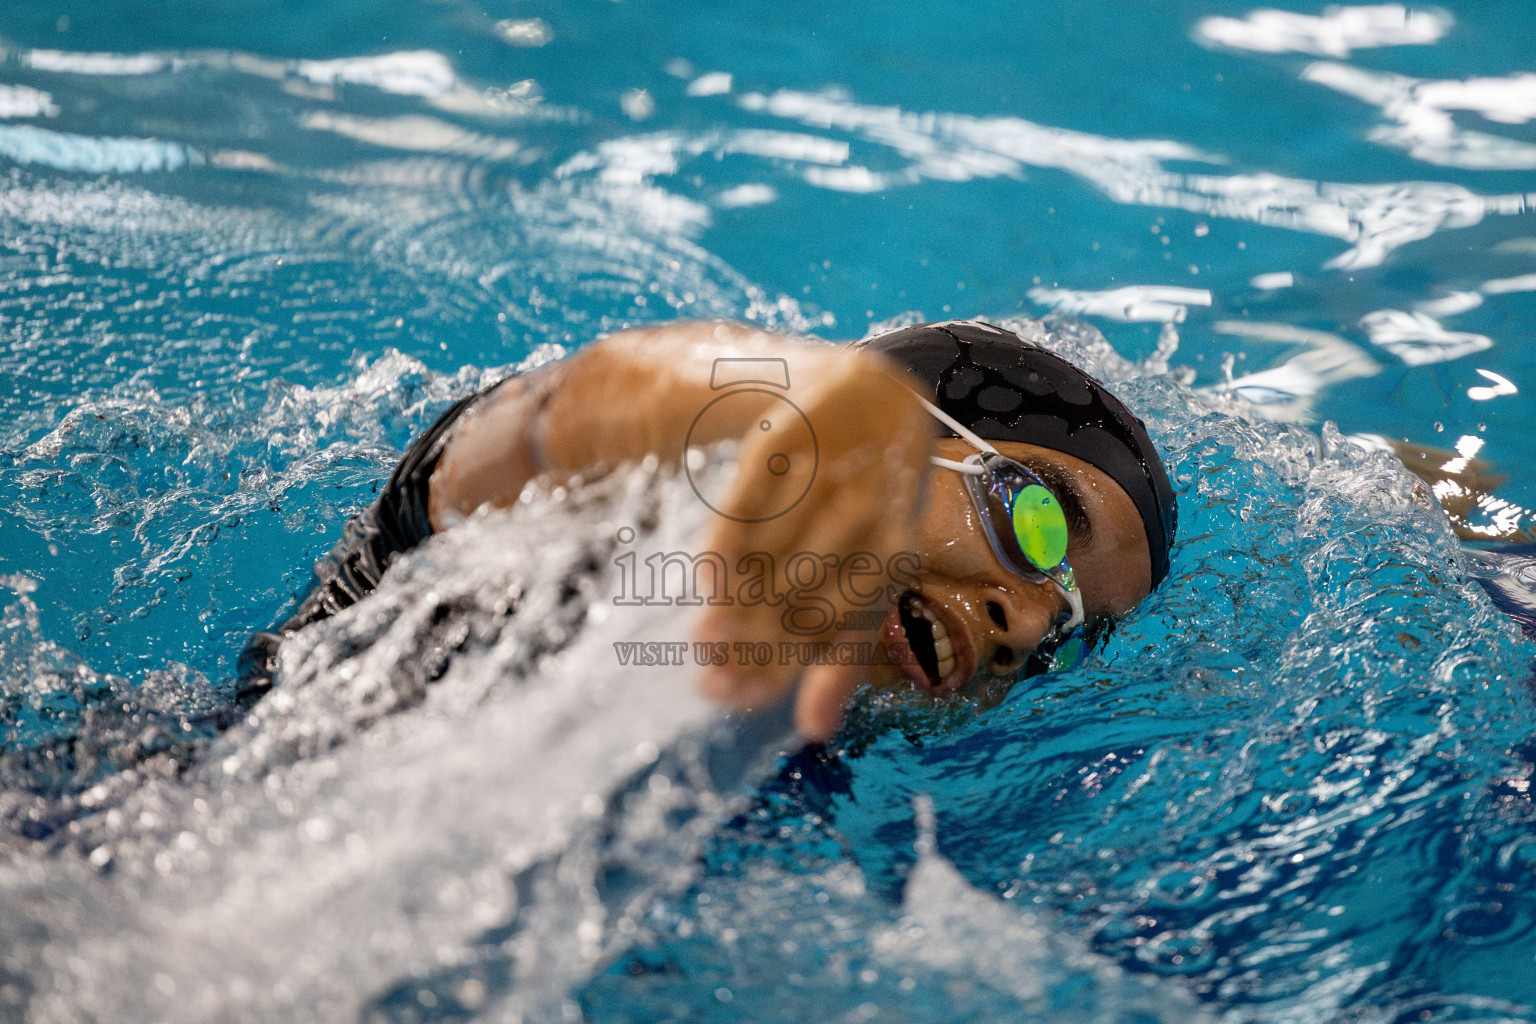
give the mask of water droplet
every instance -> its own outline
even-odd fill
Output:
[[[1212,944],[1205,938],[1178,930],[1161,933],[1136,950],[1136,956],[1159,974],[1187,974],[1199,972],[1209,966],[1213,962],[1215,955]]]

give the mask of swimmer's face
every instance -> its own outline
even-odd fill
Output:
[[[1018,670],[1069,605],[1056,587],[1048,582],[1032,583],[1007,570],[997,559],[958,473],[934,470],[915,552],[919,558],[917,606],[940,625],[928,667],[911,659],[897,671],[931,693],[954,693],[978,677],[1006,677]],[[1143,523],[1130,497],[1106,474],[1075,457],[1029,444],[998,441],[996,448],[1034,470],[1055,491],[1068,515],[1070,534],[1068,557],[1082,595],[1087,621],[1124,615],[1151,592],[1151,560]],[[893,612],[886,624],[887,638],[899,642],[911,631],[933,628]],[[959,461],[975,450],[959,438],[937,441],[937,455]]]

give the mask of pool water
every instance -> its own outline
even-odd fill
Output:
[[[95,3],[35,0],[0,13],[0,624],[0,1020],[989,1020],[1536,1021],[1536,827],[1531,643],[1492,604],[1434,498],[1371,439],[1411,439],[1509,475],[1467,524],[1489,537],[1523,525],[1536,501],[1536,349],[1536,24],[1520,2],[1273,10],[1211,2],[834,5],[571,0]],[[644,542],[682,546],[702,521],[685,481],[647,466],[432,540],[369,601],[287,645],[281,687],[244,721],[230,709],[236,656],[299,595],[348,514],[367,504],[411,437],[456,398],[624,325],[722,315],[838,339],[913,320],[979,315],[1032,332],[1053,311],[1043,340],[1115,384],[1169,456],[1182,526],[1171,579],[1080,667],[1020,684],[997,709],[942,719],[872,698],[828,756],[780,751],[771,722],[721,723],[684,672],[620,672],[609,645],[620,638],[687,638],[686,617],[611,604],[617,527],[661,522]]]

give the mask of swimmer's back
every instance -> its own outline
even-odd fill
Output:
[[[314,585],[292,616],[272,629],[256,633],[240,657],[236,700],[247,705],[259,699],[272,687],[277,650],[284,639],[308,625],[327,619],[374,592],[393,559],[423,543],[433,532],[428,513],[431,478],[454,427],[468,409],[503,382],[499,382],[452,405],[410,445],[375,502],[352,517],[345,526],[341,540],[314,565]]]

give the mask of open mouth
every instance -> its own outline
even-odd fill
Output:
[[[897,601],[888,620],[887,636],[897,648],[905,647],[911,656],[900,659],[904,674],[914,681],[935,690],[953,688],[964,682],[967,674],[962,672],[969,650],[967,638],[961,636],[949,615],[935,603],[925,599],[915,591],[906,591]]]

